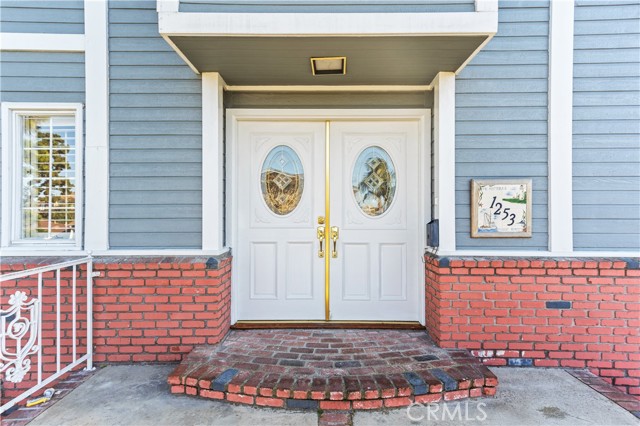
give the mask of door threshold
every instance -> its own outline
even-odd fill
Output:
[[[425,326],[416,321],[332,321],[310,320],[292,320],[278,321],[258,320],[237,321],[231,328],[237,330],[262,329],[391,329],[414,330],[424,330]]]

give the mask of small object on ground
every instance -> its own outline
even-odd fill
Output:
[[[36,398],[28,400],[26,404],[26,407],[30,407],[48,402],[55,393],[55,389],[54,388],[50,388],[46,390],[45,391],[43,395],[43,396]]]

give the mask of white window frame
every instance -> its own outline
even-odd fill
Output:
[[[27,251],[52,249],[61,250],[81,250],[83,242],[83,230],[84,216],[83,212],[84,196],[83,174],[84,157],[83,105],[78,103],[14,103],[4,102],[1,107],[2,127],[2,197],[1,236],[0,244],[3,249],[8,248]],[[21,132],[19,124],[23,115],[68,115],[73,114],[75,118],[76,144],[76,183],[75,206],[76,227],[74,241],[63,242],[59,240],[26,240],[20,238],[20,209],[21,200],[20,196],[22,152],[18,149],[20,145]]]

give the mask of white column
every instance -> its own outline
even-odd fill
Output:
[[[85,111],[86,128],[85,149],[85,197],[84,246],[85,250],[108,250],[109,232],[109,142],[108,81],[108,9],[106,0],[85,0],[84,4],[85,22],[85,81],[86,92]]]
[[[498,0],[475,0],[475,8],[476,12],[497,12],[498,10]]]
[[[569,253],[573,251],[572,149],[573,60],[574,2],[565,0],[551,0],[550,7],[549,53],[548,104],[548,194],[549,250],[554,253]]]
[[[179,12],[179,0],[157,0],[156,8],[157,12]]]
[[[224,202],[223,191],[224,187],[223,162],[224,125],[223,118],[224,109],[223,100],[223,92],[225,83],[218,72],[202,73],[202,249],[210,251],[223,251],[223,212]]]
[[[439,251],[446,252],[452,252],[456,250],[455,233],[455,74],[451,72],[440,72],[431,84],[434,91],[434,190],[435,197],[434,204],[434,218],[439,219]]]

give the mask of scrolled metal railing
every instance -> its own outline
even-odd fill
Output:
[[[21,383],[27,376],[32,377],[34,373],[36,384],[0,406],[1,414],[85,361],[87,370],[93,369],[93,261],[91,255],[83,258],[6,274],[0,276],[0,285],[5,282],[25,280],[37,277],[37,288],[24,292],[26,286],[16,285],[16,289],[8,298],[8,307],[0,306],[0,371],[3,375],[3,381],[16,384]],[[43,345],[43,302],[46,296],[44,290],[44,276],[51,271],[55,279],[55,301],[51,307],[55,314],[55,372],[45,377],[47,372],[43,371],[45,352]],[[78,307],[77,292],[80,267],[86,264],[86,346],[86,353],[78,358],[78,320],[77,315]],[[64,279],[70,284],[70,289],[65,289],[65,293],[71,293],[71,305],[69,310],[65,305],[65,311],[71,311],[71,352],[64,357],[71,358],[71,362],[63,366],[62,340],[69,341],[68,336],[63,336],[62,329],[63,300],[61,285],[63,270],[72,270],[71,276]],[[34,356],[36,358],[36,371],[32,372]],[[64,304],[69,303],[68,297],[64,296]]]

